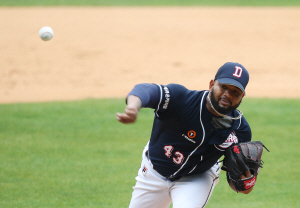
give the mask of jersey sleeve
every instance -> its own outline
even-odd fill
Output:
[[[147,108],[152,108],[154,109],[157,105],[159,101],[160,95],[159,87],[155,84],[143,83],[141,84],[139,84],[135,85],[135,86],[128,95],[127,97],[130,95],[134,95],[140,98],[142,102],[142,107]]]
[[[240,126],[235,130],[235,132],[239,142],[246,142],[251,141],[252,137],[252,134],[251,129],[248,123],[244,117],[242,117]]]
[[[178,115],[179,113],[183,108],[185,100],[185,96],[186,96],[188,90],[183,86],[178,84],[170,84],[166,85],[158,85],[160,92],[160,98],[158,104],[155,109],[155,116],[160,119],[165,119]]]
[[[181,108],[185,99],[184,98],[186,94],[187,90],[184,86],[177,84],[171,84],[165,85],[155,84],[144,83],[140,84],[137,84],[131,91],[128,95],[134,95],[140,98],[142,102],[142,107],[147,108],[151,108],[155,110],[155,117],[162,119],[168,118],[174,115],[176,111],[180,111]]]

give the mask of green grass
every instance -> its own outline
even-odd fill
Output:
[[[300,0],[148,0],[144,1],[140,0],[84,0],[86,1],[80,0],[0,0],[0,6],[300,6]]]
[[[115,113],[123,108],[124,100],[88,100],[79,102],[63,103],[23,104],[0,105],[0,181],[0,207],[47,207],[51,208],[74,207],[126,207],[131,197],[131,188],[135,182],[134,178],[140,165],[140,154],[150,134],[152,113],[141,113],[139,124],[126,126],[118,123],[115,118]]]
[[[7,208],[15,207],[22,208],[32,207],[63,208],[67,207],[112,208],[128,207],[137,171],[140,165],[142,149],[150,137],[153,118],[153,109],[141,109],[137,123],[130,125],[124,125],[117,122],[114,114],[123,110],[125,106],[124,99],[102,99],[100,100],[87,100],[71,102],[58,102],[23,104],[0,104],[0,208]],[[237,194],[232,191],[227,184],[224,172],[222,172],[220,183],[216,188],[207,206],[208,208],[217,207],[240,207],[246,204],[250,207],[299,207],[299,186],[300,180],[298,176],[300,168],[298,167],[300,155],[298,150],[300,143],[298,136],[300,132],[300,117],[300,99],[261,99],[245,98],[240,108],[244,113],[252,128],[253,134],[253,140],[261,140],[268,147],[271,152],[264,152],[263,157],[265,164],[259,175],[254,191],[248,195]]]

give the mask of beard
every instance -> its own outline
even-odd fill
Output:
[[[236,105],[232,105],[232,102],[230,100],[226,99],[230,104],[230,106],[228,107],[223,107],[219,105],[219,101],[223,98],[219,97],[217,101],[215,98],[214,92],[214,88],[212,88],[211,95],[211,103],[215,110],[222,114],[228,115],[227,114],[233,111],[237,108],[238,108],[241,102],[241,101]]]

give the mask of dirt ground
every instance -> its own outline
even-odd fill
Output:
[[[0,103],[29,102],[40,102],[58,100],[72,100],[92,98],[124,97],[136,83],[146,82],[163,84],[176,83],[184,85],[188,88],[200,90],[207,89],[209,82],[214,76],[218,68],[228,61],[239,62],[247,68],[250,74],[250,81],[246,90],[248,97],[256,97],[300,98],[299,70],[300,62],[300,8],[250,8],[174,7],[168,8],[142,7],[136,8],[82,7],[61,8],[0,8]],[[51,26],[54,31],[54,38],[49,41],[42,41],[38,35],[39,29],[44,26]]]

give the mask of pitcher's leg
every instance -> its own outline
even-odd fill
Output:
[[[146,157],[143,157],[142,165],[140,169],[136,178],[136,184],[133,188],[134,190],[132,194],[132,198],[129,207],[132,208],[168,208],[171,203],[171,199],[169,191],[168,181],[154,170],[153,169],[150,163]]]
[[[203,173],[191,176],[183,177],[179,180],[175,182],[171,190],[171,195],[173,203],[173,208],[200,208],[205,207],[212,193],[215,186],[217,185],[218,181],[219,169],[216,173],[216,169],[215,167]]]
[[[171,203],[171,199],[168,188],[162,190],[154,191],[153,191],[146,189],[140,188],[140,186],[144,186],[145,184],[141,185],[139,181],[137,183],[132,194],[131,202],[130,203],[129,208],[168,208]]]

